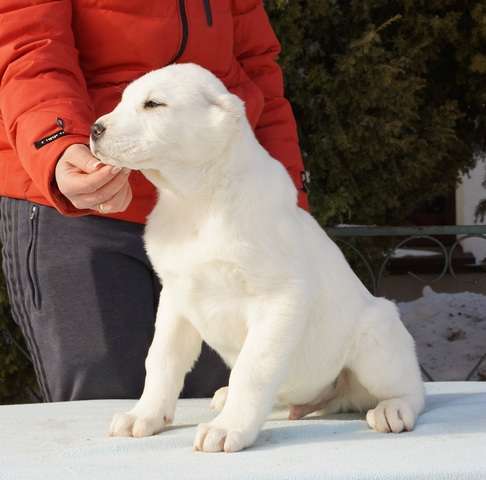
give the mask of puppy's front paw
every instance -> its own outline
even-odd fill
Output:
[[[216,421],[206,424],[200,424],[198,427],[193,447],[195,451],[212,452],[219,452],[223,451],[228,453],[239,451],[251,445],[254,441],[258,433],[236,429],[230,427]]]
[[[366,416],[367,422],[371,428],[379,432],[386,433],[399,433],[405,430],[410,432],[413,428],[416,420],[416,416],[408,402],[401,398],[397,398],[380,401],[378,405],[373,409],[368,411]]]
[[[163,415],[162,418],[146,416],[141,416],[130,412],[120,413],[115,414],[112,420],[109,431],[109,436],[124,436],[141,437],[150,436],[161,432],[165,426],[171,423],[172,420]]]

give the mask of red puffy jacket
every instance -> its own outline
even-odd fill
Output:
[[[289,103],[284,99],[282,75],[276,60],[280,47],[271,27],[261,0],[0,0],[0,195],[26,199],[55,207],[64,214],[75,215],[95,212],[76,210],[53,186],[52,181],[57,160],[68,146],[75,143],[88,143],[90,126],[96,118],[112,110],[120,100],[122,91],[128,83],[147,72],[174,62],[193,62],[209,69],[221,79],[229,90],[244,100],[249,120],[260,142],[273,156],[284,164],[298,187],[300,205],[307,208],[307,201],[302,186],[301,174],[303,169],[294,119]],[[142,223],[156,202],[154,188],[138,171],[129,176],[134,198],[127,211],[107,216]]]

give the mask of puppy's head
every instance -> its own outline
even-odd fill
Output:
[[[155,170],[170,181],[171,174],[179,176],[185,171],[190,172],[207,169],[208,163],[215,162],[222,154],[239,128],[241,120],[244,116],[244,103],[237,97],[229,93],[223,83],[207,70],[194,64],[176,64],[146,74],[129,85],[124,91],[121,102],[112,112],[99,118],[92,127],[90,142],[92,153],[104,163],[142,170],[146,169]]]

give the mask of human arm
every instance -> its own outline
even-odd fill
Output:
[[[72,0],[3,0],[0,4],[0,113],[9,141],[24,168],[42,195],[63,214],[76,215],[89,213],[94,206],[85,202],[77,203],[81,210],[72,203],[70,190],[69,180],[78,180],[70,177],[66,188],[66,174],[60,181],[56,172],[69,172],[68,164],[84,162],[89,150],[84,145],[88,144],[90,127],[95,119],[95,114],[88,94],[85,80],[79,64],[77,51],[71,26]],[[109,175],[110,167],[103,167],[106,183],[115,180],[115,175]],[[82,179],[90,185],[92,177]],[[84,178],[93,172],[85,171]],[[79,158],[73,159],[75,150]],[[99,180],[100,173],[94,178]]]
[[[280,45],[274,33],[264,8],[262,0],[233,0],[233,7],[235,56],[248,77],[259,89],[265,98],[262,112],[249,111],[249,119],[261,144],[267,149],[272,156],[281,162],[287,169],[299,192],[299,206],[308,209],[308,203],[302,180],[302,175],[304,167],[298,140],[297,128],[291,107],[284,95],[284,88],[282,71],[276,60],[280,51]]]

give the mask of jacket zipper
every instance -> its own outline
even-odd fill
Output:
[[[211,27],[213,23],[212,13],[210,0],[203,0],[206,17],[208,26]]]
[[[182,37],[178,52],[176,54],[170,63],[175,63],[182,55],[186,47],[188,38],[189,31],[188,26],[187,12],[186,11],[185,0],[179,0],[179,7],[180,17],[182,28]]]

